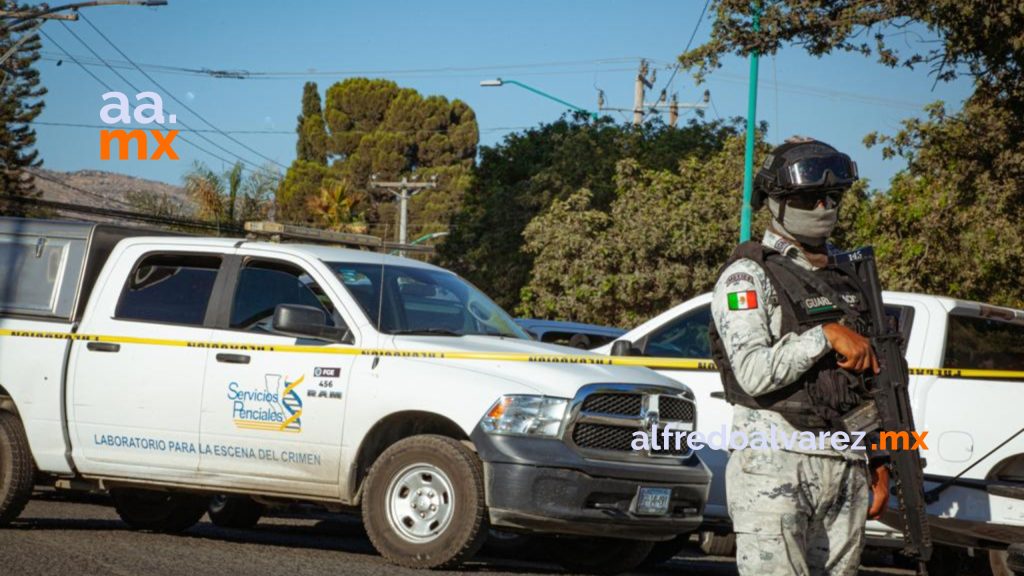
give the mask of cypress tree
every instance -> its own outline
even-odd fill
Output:
[[[36,135],[31,123],[43,110],[44,104],[42,97],[47,91],[40,85],[39,72],[33,67],[39,56],[40,43],[38,34],[30,32],[34,25],[34,21],[26,21],[0,29],[0,53],[4,53],[28,32],[32,34],[7,61],[0,65],[0,196],[38,197],[41,193],[35,189],[33,176],[25,169],[39,166],[43,163],[35,149]],[[37,213],[25,204],[3,201],[0,205],[0,214],[15,216],[26,216]],[[27,5],[17,9],[30,9]]]

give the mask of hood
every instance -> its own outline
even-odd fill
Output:
[[[497,360],[431,359],[417,359],[412,361],[441,365],[448,369],[469,371],[516,383],[534,390],[539,394],[569,398],[574,397],[578,389],[584,385],[600,383],[645,384],[665,386],[686,391],[686,386],[646,368],[634,367]],[[602,355],[574,348],[532,341],[491,336],[468,335],[459,337],[410,336],[396,336],[391,339],[390,347],[397,350],[422,351],[437,351],[485,353],[508,353],[538,355],[566,355],[602,358]]]

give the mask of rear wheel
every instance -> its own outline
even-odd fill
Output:
[[[651,552],[655,544],[654,542],[605,538],[554,538],[548,541],[548,553],[551,558],[571,572],[607,575],[630,571],[641,565]]]
[[[211,522],[219,527],[237,529],[251,529],[258,523],[264,512],[264,506],[248,497],[240,496],[217,495],[211,498],[207,512]]]
[[[30,498],[34,484],[35,466],[20,418],[10,412],[0,410],[0,526],[5,526],[18,517]]]
[[[195,525],[207,511],[208,499],[190,494],[122,488],[110,490],[110,495],[115,508],[121,519],[133,529],[158,532],[174,533],[183,531]]]
[[[384,451],[371,468],[366,480],[362,511],[363,520],[371,541],[380,554],[391,563],[412,568],[437,568],[454,566],[471,557],[479,550],[487,533],[485,514],[483,475],[476,455],[461,443],[446,436],[422,435],[401,440]]]

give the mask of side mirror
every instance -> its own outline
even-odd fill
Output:
[[[323,310],[312,306],[289,304],[280,304],[275,309],[272,326],[274,331],[292,336],[318,339],[346,343],[352,343],[352,336],[348,329],[327,325],[327,316]]]
[[[633,343],[627,340],[617,340],[613,342],[610,353],[611,356],[636,356],[638,351],[633,345]]]

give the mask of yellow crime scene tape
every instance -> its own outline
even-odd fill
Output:
[[[534,354],[499,352],[429,351],[380,349],[332,346],[291,345],[267,345],[240,343],[101,335],[74,333],[0,329],[0,337],[28,338],[163,346],[256,352],[284,352],[352,356],[392,357],[414,359],[471,360],[611,366],[627,366],[674,370],[713,371],[717,370],[715,362],[704,359],[630,356],[597,356],[562,354]],[[1024,371],[993,370],[960,368],[909,368],[910,375],[923,376],[935,376],[943,378],[1024,380]]]

